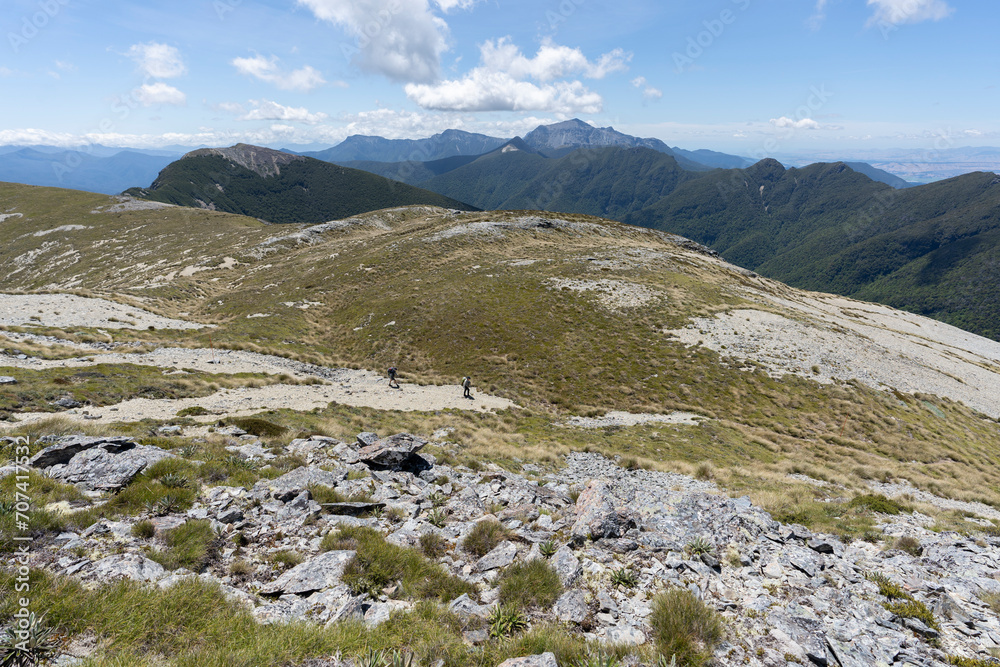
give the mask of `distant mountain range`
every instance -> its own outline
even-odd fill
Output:
[[[148,188],[131,188],[125,193],[145,199],[183,206],[212,209],[244,215],[275,223],[319,223],[382,208],[420,204],[465,210],[475,210],[471,206],[444,196],[359,170],[346,168],[311,158],[244,144],[227,148],[197,150],[168,165]]]
[[[2,147],[0,151],[0,181],[16,182],[31,185],[52,186],[110,194],[115,194],[138,183],[148,183],[166,166],[176,158],[177,154],[159,155],[130,151],[116,151],[109,154],[107,149],[83,152],[79,151],[54,150],[48,147],[22,148]]]

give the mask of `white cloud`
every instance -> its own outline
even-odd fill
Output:
[[[345,28],[357,41],[341,44],[341,51],[364,71],[383,75],[392,80],[402,82],[429,82],[438,80],[441,56],[448,46],[449,29],[444,20],[432,13],[428,0],[297,0],[299,4],[309,8],[317,18]],[[437,0],[437,6],[446,11],[455,7],[469,7],[472,3],[468,0]]]
[[[776,119],[770,119],[770,123],[775,127],[780,128],[815,130],[821,128],[820,124],[815,120],[807,118],[796,120],[783,116]]]
[[[506,72],[516,79],[532,78],[543,82],[578,74],[589,78],[600,79],[610,73],[625,70],[631,57],[619,48],[603,55],[595,62],[590,62],[579,49],[557,45],[546,39],[535,56],[531,58],[525,57],[517,46],[511,43],[508,36],[495,41],[488,40],[480,48],[482,65],[490,70]]]
[[[4,66],[0,66],[0,77],[8,77],[13,76],[14,72],[10,69]]]
[[[557,45],[546,39],[534,57],[528,58],[505,37],[496,41],[489,40],[480,46],[481,64],[459,79],[447,80],[432,84],[407,84],[404,90],[410,99],[425,109],[471,112],[494,111],[543,111],[560,114],[597,113],[603,109],[603,98],[579,81],[556,81],[567,76],[578,75],[598,79],[612,72],[624,70],[631,56],[618,49],[603,55],[592,63],[580,50]],[[524,79],[535,79],[537,84]]]
[[[234,114],[242,114],[246,112],[245,108],[242,104],[233,102],[223,102],[210,106],[214,110]]]
[[[954,12],[954,9],[943,0],[867,0],[867,5],[874,8],[874,13],[868,23],[870,25],[888,24],[895,25],[910,23],[916,23],[928,20],[936,21],[945,18]]]
[[[251,58],[235,58],[231,63],[240,73],[251,76],[274,85],[280,89],[303,92],[308,92],[326,83],[319,71],[308,65],[296,70],[284,71],[280,68],[277,57],[268,58],[261,55],[257,55]]]
[[[187,69],[183,62],[179,50],[166,44],[152,42],[147,44],[136,44],[130,47],[127,55],[136,62],[142,72],[149,77],[162,79],[178,77],[186,73]]]
[[[584,113],[588,114],[599,113],[603,107],[603,100],[600,95],[588,89],[579,81],[553,83],[540,86],[530,82],[520,81],[503,72],[492,72],[478,68],[461,80],[445,81],[435,85],[409,84],[404,88],[407,96],[424,109],[471,112],[494,111],[544,111],[563,114]]]
[[[663,92],[653,86],[649,85],[645,77],[640,76],[630,81],[635,88],[642,90],[643,98],[649,101],[660,100],[663,96]]]
[[[447,13],[456,7],[460,9],[469,9],[476,4],[477,0],[434,0],[436,5],[443,11]]]
[[[172,86],[161,82],[150,84],[145,84],[133,91],[133,97],[140,103],[145,106],[167,105],[182,106],[186,105],[186,96],[183,92]]]
[[[270,120],[292,122],[300,122],[310,124],[318,124],[329,117],[325,112],[311,113],[306,109],[289,107],[272,101],[264,99],[260,100],[251,100],[252,109],[239,118],[239,120]]]

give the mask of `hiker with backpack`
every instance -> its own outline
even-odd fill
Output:
[[[396,379],[397,369],[395,366],[391,366],[387,371],[389,379],[388,383],[389,387],[394,388],[401,388]]]
[[[462,386],[464,391],[463,396],[464,398],[473,399],[470,392],[471,384],[471,379],[468,375],[462,378]]]

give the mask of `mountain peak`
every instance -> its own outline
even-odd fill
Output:
[[[307,159],[305,157],[263,147],[240,143],[227,148],[214,148],[200,149],[184,155],[182,159],[188,158],[210,156],[220,156],[263,177],[275,176],[280,174],[281,167],[290,163]]]

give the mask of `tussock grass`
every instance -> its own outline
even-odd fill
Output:
[[[499,522],[493,519],[486,519],[476,523],[466,536],[461,543],[461,548],[467,552],[479,557],[486,555],[502,541],[508,537],[509,533]]]
[[[668,661],[675,656],[680,667],[700,667],[711,662],[713,648],[724,638],[725,630],[721,617],[687,589],[674,588],[658,595],[653,600],[650,622],[657,651]]]
[[[337,531],[325,535],[320,548],[327,550],[357,550],[356,554],[346,565],[342,580],[356,595],[365,592],[378,597],[384,588],[398,583],[400,587],[396,597],[416,599],[434,599],[445,603],[465,593],[478,598],[476,587],[446,572],[441,566],[428,560],[421,552],[388,543],[382,534],[373,529],[361,527],[343,527]]]
[[[165,531],[162,538],[167,548],[150,550],[147,555],[168,570],[174,570],[182,567],[199,573],[217,558],[221,541],[208,520],[191,520],[179,527]]]
[[[499,578],[500,591],[499,598],[501,605],[513,605],[521,609],[538,609],[545,610],[552,606],[564,590],[556,570],[546,560],[531,560],[533,561],[515,563],[502,572]]]

